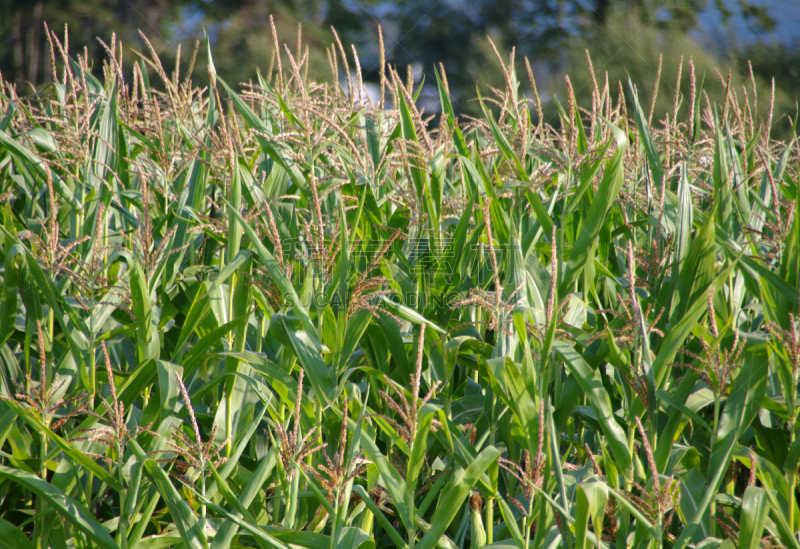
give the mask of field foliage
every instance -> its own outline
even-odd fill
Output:
[[[770,140],[773,114],[757,119],[756,87],[726,88],[724,104],[709,104],[695,66],[682,63],[671,114],[653,121],[650,94],[629,81],[610,83],[592,69],[592,105],[577,105],[572,92],[559,108],[560,125],[546,126],[528,63],[502,56],[506,87],[478,100],[483,118],[455,119],[444,73],[436,73],[442,113],[434,118],[416,108],[414,78],[382,68],[382,98],[373,106],[363,93],[358,60],[339,43],[328,51],[334,83],[346,74],[346,86],[308,81],[303,46],[289,46],[259,80],[240,87],[217,78],[207,46],[173,69],[165,69],[152,49],[141,54],[132,75],[121,71],[122,45],[111,40],[101,80],[91,74],[91,59],[68,52],[65,39],[51,35],[54,82],[28,97],[5,85],[0,96],[0,216],[0,545],[13,548],[305,547],[309,548],[436,547],[635,548],[798,547],[798,422],[800,198],[798,143]],[[209,56],[209,73],[193,72],[196,55]]]

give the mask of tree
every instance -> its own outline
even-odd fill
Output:
[[[517,48],[517,59],[527,56],[546,72],[563,72],[570,64],[569,47],[584,40],[598,40],[617,13],[635,17],[640,24],[662,31],[685,33],[696,27],[700,10],[715,9],[728,18],[735,11],[743,15],[756,29],[768,29],[772,23],[766,10],[749,0],[653,0],[479,0],[431,3],[427,0],[358,0],[216,0],[212,2],[201,0],[81,0],[0,0],[0,69],[5,79],[17,82],[45,83],[49,77],[48,46],[42,24],[46,20],[50,28],[62,34],[65,22],[70,24],[70,46],[72,53],[86,48],[99,72],[104,52],[96,37],[108,41],[113,31],[126,47],[126,60],[134,60],[127,47],[143,48],[138,29],[144,31],[166,63],[173,62],[177,43],[184,42],[184,52],[207,31],[214,47],[221,76],[235,84],[254,77],[257,68],[265,73],[274,57],[268,17],[274,16],[281,42],[296,44],[297,23],[303,23],[303,42],[311,46],[311,77],[326,80],[330,78],[324,49],[332,42],[331,25],[337,29],[349,54],[349,43],[356,44],[366,80],[378,80],[377,26],[383,27],[388,62],[401,67],[413,65],[424,70],[428,82],[432,81],[434,63],[443,62],[453,94],[459,97],[473,96],[475,83],[500,85],[501,80],[496,57],[484,38],[491,36],[501,51]],[[203,71],[204,61],[201,54],[197,69]],[[456,107],[469,110],[463,101]]]
[[[167,49],[170,44],[171,27],[180,19],[181,11],[189,2],[171,2],[167,0],[118,0],[114,2],[99,0],[38,0],[34,2],[17,0],[4,0],[0,6],[0,35],[6,38],[0,42],[0,71],[5,79],[19,83],[28,82],[34,85],[48,82],[51,76],[49,50],[44,23],[61,37],[64,32],[64,25],[69,24],[69,49],[72,54],[86,50],[98,71],[105,53],[97,38],[110,42],[112,32],[127,46],[134,46],[138,49],[143,46],[137,31],[142,29],[157,49]]]

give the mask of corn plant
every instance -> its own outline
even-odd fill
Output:
[[[690,96],[675,93],[673,114],[654,122],[632,80],[615,86],[592,72],[592,108],[577,105],[569,78],[566,105],[558,103],[559,127],[548,126],[529,63],[500,57],[506,87],[478,100],[484,118],[461,120],[452,108],[445,72],[434,73],[442,111],[433,118],[415,104],[422,84],[381,63],[379,104],[366,99],[357,53],[337,40],[328,51],[332,84],[308,76],[308,49],[274,46],[273,63],[256,81],[238,86],[218,78],[208,43],[168,72],[147,40],[131,75],[122,71],[123,46],[112,37],[100,79],[89,58],[69,52],[67,39],[50,32],[53,83],[27,97],[9,83],[0,90],[1,299],[0,322],[0,545],[15,548],[299,547],[318,548],[629,548],[798,547],[798,368],[800,364],[800,175],[797,142],[771,140],[772,109],[760,119],[755,88],[727,89],[723,105],[710,104],[689,61]],[[197,55],[208,55],[208,73],[194,71]]]

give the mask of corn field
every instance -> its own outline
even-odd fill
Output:
[[[132,53],[112,38],[100,79],[89,58],[69,52],[67,37],[50,34],[53,83],[29,95],[0,81],[0,545],[11,548],[405,548],[681,549],[800,547],[798,399],[800,356],[800,159],[797,141],[771,140],[772,106],[752,88],[728,88],[723,105],[709,102],[694,65],[681,64],[690,94],[674,93],[674,111],[660,121],[633,82],[610,82],[591,68],[592,105],[577,105],[572,90],[558,107],[560,127],[547,126],[529,62],[498,54],[506,86],[480,99],[481,119],[456,118],[442,69],[435,73],[442,113],[421,113],[414,101],[422,83],[382,65],[380,98],[375,104],[365,95],[357,54],[336,41],[328,51],[332,84],[310,80],[303,45],[285,47],[258,80],[239,86],[217,78],[209,45],[197,46],[189,61],[166,69],[152,48]],[[209,70],[201,75],[194,62],[207,54]],[[123,55],[137,57],[132,72],[123,70]]]

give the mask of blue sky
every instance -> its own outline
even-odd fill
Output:
[[[752,32],[742,17],[738,15],[739,11],[737,4],[734,0],[724,0],[732,13],[737,14],[729,20],[727,29],[723,24],[720,13],[715,9],[710,9],[699,16],[700,23],[696,32],[698,40],[705,45],[714,49],[729,46],[731,41],[741,42],[750,42],[760,38],[768,42],[773,41],[787,43],[800,40],[800,0],[749,0],[754,4],[766,7],[770,15],[775,19],[776,27],[774,31],[762,36],[757,35]]]

